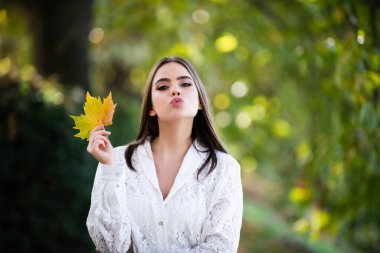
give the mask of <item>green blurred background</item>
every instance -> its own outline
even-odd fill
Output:
[[[244,190],[244,217],[239,252],[301,252],[380,252],[380,39],[380,0],[326,0],[253,0],[167,1],[145,0],[75,0],[59,1],[37,0],[2,0],[0,4],[0,200],[0,252],[95,252],[85,225],[96,163],[85,151],[86,142],[74,137],[73,121],[68,115],[82,114],[85,91],[89,90],[92,95],[104,97],[111,91],[117,104],[111,139],[114,146],[123,145],[134,139],[138,126],[142,93],[148,73],[155,61],[164,56],[178,55],[188,58],[199,72],[211,99],[218,132],[241,165]]]

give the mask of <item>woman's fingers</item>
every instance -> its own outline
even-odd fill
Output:
[[[90,138],[95,135],[99,135],[97,134],[108,136],[112,133],[110,132],[105,130],[104,125],[102,124],[97,126],[89,133]]]
[[[89,143],[92,142],[92,141],[100,136],[108,136],[112,133],[111,132],[104,130],[97,130],[99,131],[92,132],[90,133],[89,142]]]
[[[104,125],[102,124],[97,126],[90,132],[90,133],[94,132],[98,130],[104,130]]]
[[[100,125],[96,127],[90,132],[89,143],[88,141],[87,152],[89,153],[100,162],[109,164],[113,163],[114,157],[113,159],[114,153],[111,142],[108,138],[108,136],[112,133],[110,132],[105,130],[104,125]]]
[[[88,150],[89,152],[94,150],[97,151],[98,151],[99,144],[104,148],[106,148],[107,144],[110,144],[110,141],[105,137],[100,135],[100,136],[93,137],[91,141],[89,141]],[[95,149],[93,148],[96,147]]]
[[[106,143],[109,143],[109,141],[106,137],[102,136],[100,136],[100,137],[95,140],[102,140],[104,144],[103,146],[105,149],[106,145],[105,147]]]
[[[105,144],[104,140],[96,139],[98,140],[95,140],[89,148],[89,153],[95,156],[96,157],[100,149],[100,145],[101,146],[105,147],[106,144]]]
[[[99,137],[100,136],[102,136],[106,137],[111,135],[111,132],[104,130],[100,130],[92,133],[90,133],[90,136],[89,141],[91,141]]]
[[[98,152],[100,150],[100,146],[101,146],[105,147],[105,143],[104,141],[100,139],[97,139],[93,142],[92,149],[93,150],[96,152]]]
[[[91,132],[90,135],[90,139],[95,136],[107,136],[111,135],[111,132],[104,130],[96,130],[98,131]]]

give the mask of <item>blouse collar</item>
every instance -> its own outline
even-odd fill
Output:
[[[179,170],[172,187],[168,195],[165,200],[166,201],[172,197],[185,183],[189,177],[192,177],[198,170],[205,160],[208,153],[206,148],[200,144],[198,140],[195,140],[189,148],[185,155]],[[148,179],[154,188],[155,188],[161,193],[159,186],[158,180],[151,147],[150,140],[151,139],[147,139],[142,145],[139,145],[136,151],[138,164],[139,162],[138,170],[141,170]]]

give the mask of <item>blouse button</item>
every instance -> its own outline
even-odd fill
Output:
[[[165,224],[161,221],[157,224],[159,224],[159,226],[163,226]]]
[[[117,172],[116,175],[117,177],[121,177],[121,173],[119,172]]]

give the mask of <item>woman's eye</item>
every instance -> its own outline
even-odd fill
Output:
[[[192,85],[191,83],[182,83],[181,86],[188,87]]]
[[[166,85],[162,85],[157,88],[159,90],[165,90],[169,87]]]

